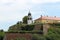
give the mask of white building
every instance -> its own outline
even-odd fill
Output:
[[[32,22],[32,17],[30,12],[29,10],[28,17],[28,21],[27,19],[28,24],[32,24],[33,20]]]

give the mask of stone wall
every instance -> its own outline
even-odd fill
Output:
[[[32,38],[32,34],[34,34],[35,33],[37,32],[34,32],[22,33],[14,33],[6,32],[4,39],[5,40],[13,40],[17,38],[21,38],[22,37],[27,39],[25,40],[31,40]],[[38,30],[36,31],[42,30],[44,36],[45,35],[49,32],[48,31],[49,27],[50,29],[50,25],[48,24],[44,24],[42,25],[39,24],[35,25],[35,26],[34,30]],[[38,32],[40,34],[38,31],[37,34]]]
[[[43,31],[43,33],[45,36],[48,32],[49,27],[50,29],[50,25],[48,24],[39,24],[35,25],[34,31],[35,30],[39,31],[39,30]]]
[[[48,28],[49,30],[50,26],[49,24],[44,24],[43,27],[43,35],[46,35],[48,32]]]
[[[15,40],[17,38],[26,38],[26,40],[31,40],[32,35],[29,33],[8,33],[8,31],[5,35],[4,40]]]

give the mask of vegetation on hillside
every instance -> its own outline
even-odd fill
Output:
[[[26,40],[26,38],[22,37],[18,38],[14,39],[16,40]]]
[[[34,29],[34,25],[30,25],[24,24],[16,24],[12,26],[11,25],[8,31],[11,32],[16,32],[27,31],[32,31]]]
[[[45,35],[38,34],[34,34],[36,33],[32,34],[32,40],[60,40],[60,25],[58,24],[52,24],[49,26],[51,26],[48,31],[48,34],[44,36]],[[34,25],[21,24],[17,25],[19,24],[17,24],[12,26],[9,28],[9,32],[11,30],[15,31],[15,30],[19,31],[23,30],[24,31],[32,31],[34,29]],[[14,28],[15,28],[15,29],[14,30]]]
[[[35,40],[60,40],[60,28],[52,27],[50,29],[49,27],[48,34],[44,36],[45,35],[37,34],[33,34],[32,37],[33,35],[32,39]]]
[[[0,30],[0,40],[3,40],[5,34],[3,30]]]

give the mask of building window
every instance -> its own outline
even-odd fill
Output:
[[[48,21],[47,20],[47,22],[48,22]]]

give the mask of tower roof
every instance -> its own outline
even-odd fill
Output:
[[[30,12],[29,10],[28,16],[32,14]]]

